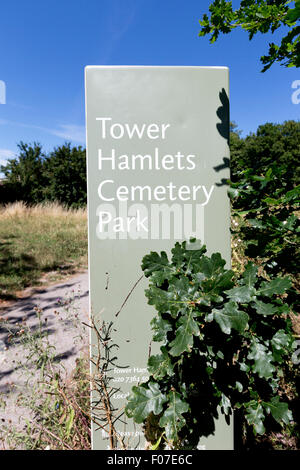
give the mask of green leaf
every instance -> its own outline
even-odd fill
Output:
[[[241,393],[243,390],[243,385],[238,381],[236,381],[235,386],[236,389]]]
[[[234,273],[232,270],[226,270],[225,272],[219,275],[216,279],[215,285],[218,289],[222,290],[226,290],[231,288],[234,284],[234,283],[232,280]]]
[[[148,370],[151,375],[157,380],[161,379],[166,376],[170,376],[174,375],[173,365],[172,364],[171,359],[165,347],[161,347],[162,354],[151,356],[148,361]]]
[[[248,374],[251,368],[250,367],[248,363],[242,362],[240,364],[239,362],[240,368],[240,370],[246,373],[247,374]]]
[[[285,331],[281,329],[282,330],[277,331],[271,340],[271,344],[275,347],[274,348],[279,350],[280,349],[288,348],[289,347],[291,343],[291,339],[292,339],[290,335],[285,333]]]
[[[286,20],[291,23],[295,22],[296,21],[300,18],[300,0],[296,0],[295,2],[295,6],[293,9],[289,9],[286,15],[285,20]]]
[[[241,283],[249,287],[254,287],[255,283],[257,279],[257,275],[258,267],[251,263],[248,263],[246,266],[244,271],[242,277]]]
[[[266,378],[266,379],[270,378],[275,370],[275,368],[271,362],[273,358],[272,354],[268,350],[265,345],[261,344],[255,337],[251,343],[250,351],[247,358],[254,361],[254,365],[252,367],[253,372],[257,373],[260,378]]]
[[[180,396],[176,391],[171,391],[168,396],[169,401],[168,406],[163,415],[160,419],[159,424],[161,427],[165,428],[166,434],[166,438],[169,440],[174,441],[178,440],[178,433],[182,428],[185,424],[186,421],[182,415],[189,411],[189,406],[186,402],[182,401]]]
[[[199,305],[209,306],[213,303],[219,303],[223,302],[223,297],[219,294],[219,290],[216,285],[216,281],[213,279],[211,279],[203,281],[202,286],[204,292],[200,294],[196,302],[200,304]]]
[[[287,289],[291,287],[291,282],[289,278],[287,277],[281,278],[279,277],[275,279],[270,281],[266,281],[262,282],[261,286],[257,293],[260,295],[267,296],[269,297],[275,294],[279,295],[284,293]]]
[[[201,285],[200,283],[200,288],[203,292],[202,297],[208,301],[210,306],[210,302],[223,302],[223,297],[219,294],[223,294],[223,291],[232,288],[233,284],[232,278],[234,274],[232,270],[228,270],[209,279],[202,280]]]
[[[239,333],[243,333],[248,326],[248,321],[249,319],[248,314],[242,311],[239,311],[236,302],[231,301],[226,303],[223,309],[213,309],[212,311],[214,320],[217,322],[224,334],[230,334],[232,329],[236,329]]]
[[[231,403],[228,397],[222,393],[221,398],[221,400],[220,405],[222,410],[225,415],[229,415],[231,411]]]
[[[193,317],[195,314],[192,309],[189,309],[188,313],[184,314],[180,319],[178,323],[180,325],[176,332],[176,336],[174,340],[170,344],[171,349],[170,350],[170,354],[173,356],[178,356],[185,352],[189,352],[192,350],[193,342],[193,336],[200,334],[199,328],[197,323]]]
[[[284,223],[284,228],[287,230],[293,230],[293,227],[294,229],[296,223],[298,220],[297,216],[294,214],[292,214],[292,215],[288,217],[285,224]]]
[[[280,304],[278,303],[277,309],[279,314],[288,314],[291,310],[291,306],[287,303]],[[281,299],[277,299],[277,301],[279,300]]]
[[[237,188],[229,187],[227,190],[228,194],[231,199],[237,198],[239,195],[239,190]]]
[[[272,304],[263,302],[256,299],[253,305],[253,306],[258,314],[265,315],[273,315],[277,313],[277,307]]]
[[[153,337],[153,341],[158,342],[164,342],[164,344],[167,340],[167,333],[172,330],[172,326],[168,321],[163,319],[160,315],[158,315],[152,319],[150,323],[151,327],[154,332]]]
[[[256,290],[252,287],[244,286],[240,286],[242,287],[235,287],[227,291],[226,290],[226,295],[233,301],[239,303],[248,303],[254,299],[256,292]]]
[[[69,412],[68,417],[66,423],[66,433],[69,438],[72,429],[74,420],[75,412],[73,406],[70,410],[70,414]]]
[[[256,401],[251,401],[246,407],[246,414],[245,416],[248,422],[248,424],[253,426],[256,433],[259,434],[264,434],[265,430],[265,428],[263,422],[265,418],[264,411],[262,405]]]
[[[206,252],[206,248],[204,245],[201,249],[195,250],[187,250],[186,255],[186,264],[187,268],[186,269],[186,273],[193,273],[200,272],[200,267],[199,263],[203,256],[203,253]]]
[[[286,424],[288,424],[292,421],[293,417],[291,412],[288,408],[288,404],[283,402],[280,402],[280,398],[277,396],[271,399],[271,402],[265,402],[264,405],[267,412],[269,414],[271,413],[273,417],[277,422],[281,424],[282,422]]]
[[[156,415],[160,414],[163,410],[163,404],[167,402],[167,397],[160,391],[158,383],[150,382],[145,386],[136,386],[132,387],[132,392],[128,399],[128,402],[125,409],[127,416],[133,418],[136,423],[142,423],[146,419],[148,415],[152,412]]]
[[[253,219],[248,219],[248,223],[254,228],[262,229],[266,227],[265,226],[261,220]]]
[[[289,191],[285,194],[285,198],[287,202],[293,201],[294,199],[298,200],[299,199],[300,191],[300,185],[296,186],[296,187]]]
[[[272,197],[267,197],[263,199],[263,203],[264,202],[269,205],[279,205],[280,203],[280,199],[270,198]]]
[[[158,287],[154,286],[150,286],[150,288],[145,290],[145,294],[148,299],[148,304],[150,305],[154,305],[157,310],[163,312],[171,312],[172,305],[172,301],[174,301],[174,293],[172,292],[163,290]]]
[[[142,269],[144,272],[146,277],[151,277],[151,281],[160,287],[164,281],[170,279],[172,275],[176,272],[174,266],[170,265],[166,252],[161,252],[161,255],[155,252],[151,252],[150,254],[145,256],[142,261]]]
[[[178,300],[183,302],[184,301],[191,300],[193,299],[193,295],[197,290],[197,286],[196,288],[193,282],[192,284],[188,277],[184,276],[183,276],[178,279],[176,278],[171,281],[169,288],[169,290],[175,293],[174,299]]]
[[[199,267],[198,271],[202,273],[208,278],[209,278],[223,271],[224,266],[226,263],[226,261],[222,259],[221,254],[219,253],[215,253],[209,258],[203,255],[199,263]]]
[[[281,330],[277,331],[271,340],[271,343],[273,350],[274,359],[280,363],[281,363],[283,359],[282,357],[285,353],[291,349],[293,341],[293,339],[290,335],[285,333],[285,331],[281,329]]]
[[[179,242],[176,242],[174,248],[171,250],[172,254],[172,263],[175,264],[178,269],[182,268],[184,266],[186,259],[185,255],[186,251],[183,247]]]
[[[206,279],[205,275],[204,274],[199,272],[200,273],[193,274],[192,277],[194,283],[195,281],[195,284],[200,284],[201,286],[202,281]]]
[[[199,263],[200,259],[206,251],[206,246],[201,244],[198,239],[191,239],[188,243],[184,241],[182,244],[176,243],[174,248],[172,250],[172,262],[176,267],[178,272],[182,270],[184,274],[198,271]]]
[[[264,14],[260,13],[256,13],[256,17],[260,18],[261,19],[265,19],[266,18]]]

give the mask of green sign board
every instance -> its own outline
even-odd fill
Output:
[[[86,107],[88,186],[90,302],[91,316],[97,321],[113,322],[111,333],[118,357],[100,379],[105,380],[111,393],[110,400],[112,413],[118,418],[113,425],[128,449],[145,449],[145,441],[142,430],[127,418],[123,412],[131,387],[147,379],[147,361],[151,337],[150,322],[155,313],[154,308],[148,305],[144,292],[147,284],[140,267],[143,256],[153,251],[169,253],[175,242],[195,237],[205,243],[209,253],[220,252],[230,266],[230,211],[225,180],[229,179],[229,149],[228,145],[229,127],[228,69],[223,67],[171,67],[91,66],[86,68]],[[233,449],[233,430],[221,416],[216,424],[215,435],[201,441],[199,449]],[[111,439],[108,425],[104,418],[93,424],[93,449],[121,448],[117,439]],[[92,392],[92,409],[95,416],[100,409],[104,415],[99,389]],[[97,333],[91,333],[92,357],[96,358]]]

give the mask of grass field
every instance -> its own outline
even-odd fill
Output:
[[[7,300],[15,298],[16,292],[30,286],[38,285],[44,280],[58,280],[62,275],[74,273],[78,268],[87,266],[87,214],[85,209],[68,209],[56,204],[41,204],[28,208],[22,201],[13,204],[0,207],[0,299]]]

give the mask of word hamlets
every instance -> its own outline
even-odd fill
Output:
[[[159,148],[155,147],[153,155],[147,154],[143,155],[139,154],[126,155],[128,154],[117,155],[115,148],[111,149],[111,156],[103,155],[102,149],[98,149],[98,170],[103,170],[105,163],[110,165],[110,169],[115,170],[115,169],[122,170],[170,170],[193,170],[196,168],[196,164],[194,160],[197,156],[190,154],[186,156],[179,151],[174,155],[167,154],[160,156]]]

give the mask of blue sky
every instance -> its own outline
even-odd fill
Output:
[[[267,42],[278,39],[282,34],[260,35],[249,42],[247,34],[240,31],[221,37],[214,45],[210,45],[208,37],[198,38],[199,20],[204,12],[208,12],[209,0],[101,0],[10,0],[1,2],[0,57],[0,79],[6,83],[6,104],[0,104],[0,159],[2,163],[16,153],[18,141],[32,142],[39,141],[47,151],[69,139],[75,145],[85,145],[84,88],[84,66],[89,65],[207,65],[228,66],[230,70],[231,119],[237,122],[244,135],[255,130],[258,125],[267,122],[282,122],[288,119],[299,119],[300,105],[293,104],[291,100],[293,81],[300,80],[300,69],[289,69],[276,65],[262,75],[259,57],[267,51]]]

